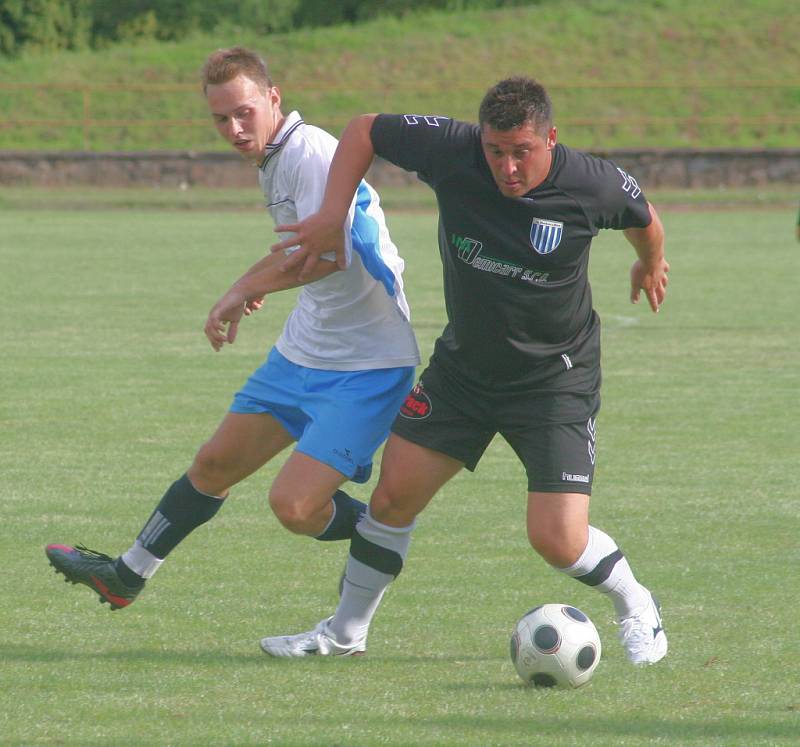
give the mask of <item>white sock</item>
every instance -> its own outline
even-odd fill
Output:
[[[158,558],[142,546],[138,539],[137,539],[130,549],[121,556],[123,563],[132,571],[143,578],[148,579],[152,577],[165,560]]]
[[[613,602],[618,618],[628,617],[640,610],[650,602],[649,591],[636,580],[627,560],[611,537],[595,527],[590,526],[587,545],[580,557],[571,567],[558,569],[609,596]]]
[[[348,557],[340,602],[334,615],[327,627],[336,641],[343,646],[362,640],[366,637],[371,622],[387,587],[399,573],[406,556],[414,524],[401,528],[392,527],[375,521],[368,510],[356,526],[356,535],[351,542],[351,551]]]

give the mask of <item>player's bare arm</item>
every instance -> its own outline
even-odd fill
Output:
[[[235,341],[241,317],[260,308],[266,295],[313,282],[338,271],[336,264],[325,260],[314,267],[307,280],[303,281],[299,279],[299,269],[287,272],[281,270],[280,265],[284,258],[277,254],[269,254],[254,265],[218,300],[209,313],[204,329],[206,335],[215,351],[219,351],[225,343],[231,344]]]
[[[366,114],[354,118],[345,128],[331,163],[324,198],[318,212],[297,223],[276,226],[276,232],[292,232],[294,236],[273,245],[272,250],[278,252],[293,247],[299,248],[282,262],[282,269],[288,272],[300,266],[299,280],[307,281],[322,255],[333,250],[336,254],[337,265],[342,269],[346,268],[344,245],[344,223],[360,181],[365,175],[375,154],[370,135],[376,114]]]
[[[665,259],[664,244],[664,228],[654,207],[648,203],[651,219],[650,224],[643,228],[630,228],[624,230],[624,234],[636,251],[638,258],[630,270],[631,286],[631,303],[637,303],[643,290],[653,312],[657,312],[665,298],[668,279],[669,265]]]

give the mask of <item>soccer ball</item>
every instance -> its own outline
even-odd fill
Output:
[[[595,626],[587,616],[577,608],[562,604],[544,604],[529,611],[516,624],[510,643],[511,658],[519,675],[526,683],[541,687],[577,688],[588,682],[599,662],[601,654],[601,642]]]

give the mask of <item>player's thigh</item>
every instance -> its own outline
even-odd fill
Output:
[[[434,452],[443,454],[461,463],[470,471],[474,471],[483,454],[496,433],[496,428],[489,422],[480,396],[466,396],[452,388],[450,379],[433,364],[423,372],[418,383],[408,395],[392,427],[393,434]]]
[[[302,410],[307,419],[303,431],[298,437],[297,450],[340,472],[351,481],[362,483],[368,481],[371,475],[374,454],[387,437],[392,423],[412,384],[414,371],[411,367],[346,372],[312,371],[306,377],[305,384],[307,391],[302,403]]]
[[[526,468],[529,492],[590,494],[594,472],[597,433],[595,421],[599,406],[599,395],[584,396],[559,394],[550,396],[530,398],[500,427],[500,431]]]
[[[229,487],[253,473],[294,441],[283,425],[267,413],[244,413],[228,412],[210,439],[198,451],[190,472],[190,477],[205,481],[216,481],[227,482]],[[199,490],[204,489],[195,483]]]
[[[464,467],[463,462],[447,455],[412,442],[392,432],[384,449],[379,480],[370,502],[370,511],[377,520],[393,526],[407,526],[425,507],[440,488]]]

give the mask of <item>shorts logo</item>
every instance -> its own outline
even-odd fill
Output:
[[[562,480],[568,482],[589,483],[589,475],[578,474],[574,474],[562,472]]]
[[[530,241],[535,251],[541,255],[545,255],[553,252],[560,244],[563,234],[563,223],[544,219],[533,218],[530,234]]]
[[[351,464],[354,462],[352,455],[351,450],[347,448],[343,449],[343,451],[338,449],[333,449],[333,453],[347,462]]]
[[[430,400],[420,384],[417,384],[407,396],[406,399],[400,409],[400,415],[410,419],[423,419],[429,416],[432,409],[432,405]]]

